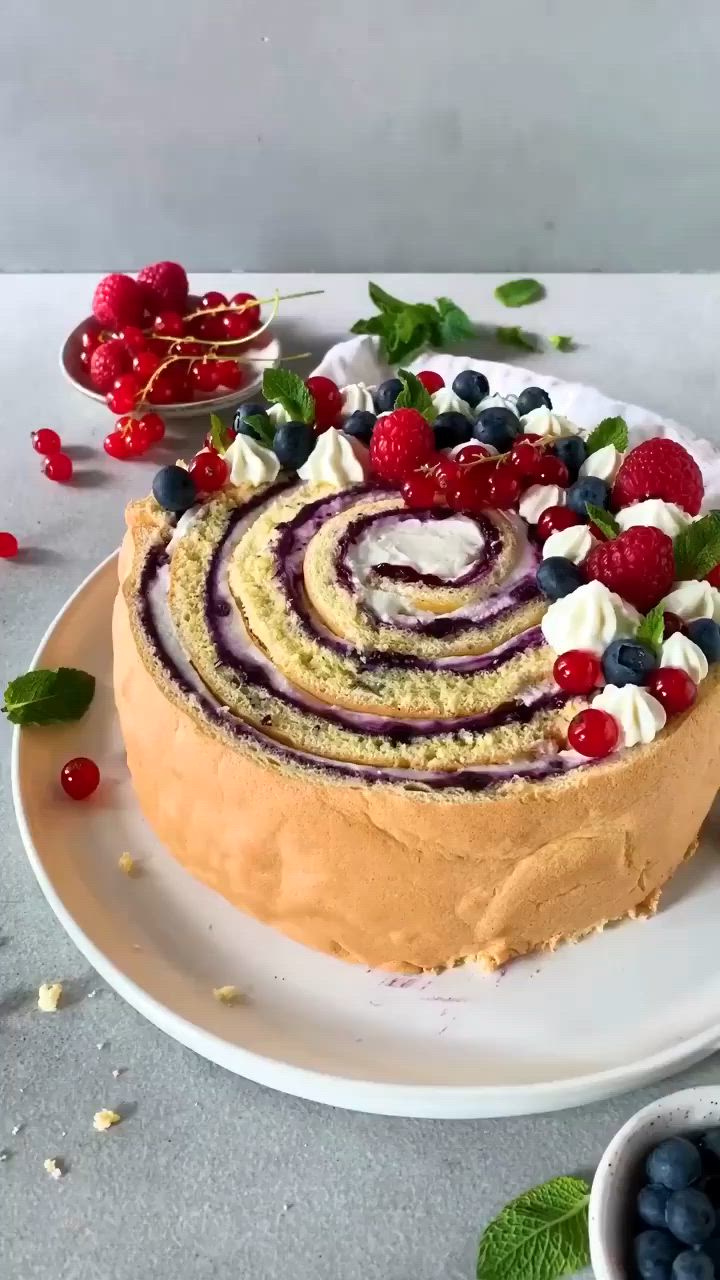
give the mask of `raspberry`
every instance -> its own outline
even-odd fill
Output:
[[[186,272],[180,264],[168,261],[147,265],[138,273],[137,280],[140,287],[146,309],[154,314],[167,310],[172,311],[184,312],[187,305],[189,286]]]
[[[587,580],[596,579],[644,613],[651,609],[671,590],[674,579],[673,541],[664,533],[652,527],[634,526],[615,539],[598,545],[592,549],[581,566]]]
[[[131,369],[131,356],[121,339],[117,338],[103,343],[93,351],[90,363],[90,374],[93,385],[101,392],[105,394],[110,390],[115,380]]]
[[[691,515],[699,514],[704,492],[702,476],[699,467],[684,447],[675,441],[663,438],[652,438],[632,449],[620,466],[612,491],[612,502],[615,510],[649,498],[659,499],[677,504]]]
[[[430,460],[434,452],[434,437],[431,427],[417,410],[401,408],[378,420],[374,429],[370,445],[370,459],[373,470],[382,479],[390,483],[399,484],[418,468]]]
[[[127,275],[114,273],[103,278],[96,288],[93,298],[92,309],[95,317],[103,326],[117,331],[125,325],[140,325],[143,312],[143,294],[137,282]]]

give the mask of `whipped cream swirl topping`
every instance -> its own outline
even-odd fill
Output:
[[[551,604],[541,621],[541,629],[546,642],[558,655],[573,649],[582,649],[601,656],[610,643],[617,638],[627,638],[634,635],[641,618],[636,610],[598,581],[592,580]]]
[[[458,412],[472,420],[473,413],[469,405],[448,387],[442,387],[432,394],[431,399],[438,415],[448,412]]]
[[[610,444],[602,447],[589,455],[579,468],[579,478],[591,477],[598,478],[608,483],[612,483],[616,476],[624,456],[614,445]]]
[[[537,524],[544,511],[549,507],[566,504],[566,489],[553,485],[533,484],[525,491],[520,500],[518,508],[520,516],[530,524]]]
[[[621,735],[621,745],[627,747],[650,743],[666,724],[666,713],[661,703],[644,688],[633,684],[622,686],[608,685],[593,699],[592,706],[608,713],[614,717],[620,727]]]
[[[553,411],[544,406],[540,406],[521,418],[523,432],[527,434],[532,433],[542,437],[550,435],[555,436],[569,436],[579,434],[579,428],[568,418]]]
[[[343,401],[342,406],[342,418],[347,417],[357,411],[363,411],[374,412],[374,405],[372,392],[364,382],[353,383],[342,388]]]
[[[229,468],[229,479],[231,484],[239,486],[245,484],[257,487],[274,481],[280,470],[280,465],[275,453],[264,447],[251,437],[239,433],[224,455]]]
[[[362,483],[366,480],[370,472],[368,451],[361,442],[347,435],[335,428],[330,428],[318,436],[317,442],[305,464],[299,469],[298,474],[301,479],[312,484],[323,484],[339,490],[347,486]]]
[[[616,519],[622,533],[632,527],[639,526],[654,527],[674,539],[693,519],[678,505],[658,499],[648,499],[619,510],[616,515]]]
[[[669,667],[682,669],[693,680],[695,684],[699,684],[708,674],[709,666],[707,658],[703,650],[688,637],[679,632],[675,632],[662,644],[659,667]]]
[[[580,564],[590,552],[597,540],[593,535],[587,525],[578,525],[553,532],[543,545],[543,558],[556,557],[563,557],[575,564]]]
[[[691,621],[703,618],[711,618],[720,623],[720,592],[705,581],[687,580],[676,584],[673,589],[661,602],[663,610],[677,614],[684,621]]]

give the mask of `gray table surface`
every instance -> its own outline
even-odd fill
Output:
[[[276,1280],[471,1280],[479,1233],[503,1203],[531,1185],[562,1172],[591,1173],[608,1139],[635,1109],[674,1086],[717,1081],[720,1065],[712,1059],[672,1081],[584,1109],[544,1116],[488,1121],[418,1121],[351,1114],[283,1096],[225,1073],[162,1035],[101,982],[60,928],[36,885],[17,833],[10,791],[10,726],[0,723],[0,1149],[0,1276],[21,1280],[170,1280]],[[0,276],[0,439],[2,446],[0,528],[15,531],[24,549],[17,562],[0,562],[0,680],[25,670],[39,638],[69,594],[121,538],[124,501],[147,491],[158,460],[116,464],[101,452],[111,415],[64,384],[56,364],[61,340],[89,308],[93,276]],[[580,348],[570,356],[551,351],[531,359],[538,369],[599,386],[610,395],[655,408],[720,441],[719,276],[547,276],[547,300],[521,312],[505,312],[491,297],[499,276],[381,276],[384,286],[420,300],[448,293],[478,320],[575,335]],[[364,276],[248,276],[232,278],[232,286],[262,291],[324,287],[324,296],[288,304],[279,325],[286,350],[311,351],[316,358],[359,316],[368,314]],[[59,429],[77,463],[72,486],[51,485],[40,473],[28,432],[41,424]],[[59,977],[66,986],[65,1006],[53,1017],[36,1012],[38,983]],[[96,1109],[121,1103],[125,1120],[102,1139],[91,1128]],[[173,431],[165,456],[174,458],[199,427],[188,422]],[[63,1157],[67,1174],[56,1183],[42,1169],[46,1156]],[[230,286],[230,278],[197,276],[197,290]],[[505,359],[508,353],[484,341],[475,353]]]

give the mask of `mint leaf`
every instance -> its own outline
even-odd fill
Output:
[[[620,530],[619,526],[612,515],[605,509],[586,502],[586,512],[590,521],[595,524],[608,540],[611,540],[618,536]]]
[[[350,332],[358,334],[369,334],[384,337],[386,333],[392,328],[392,322],[390,317],[385,314],[380,314],[364,320],[358,320],[351,327]]]
[[[572,352],[575,348],[575,344],[573,338],[567,335],[556,334],[550,336],[548,340],[552,347],[562,352]]]
[[[712,511],[688,526],[679,533],[674,542],[674,551],[676,578],[680,580],[695,579],[703,579],[720,561],[720,512]]]
[[[496,329],[496,337],[497,341],[503,344],[513,346],[522,350],[537,351],[537,346],[533,335],[526,333],[518,326],[513,326],[503,327],[501,326]]]
[[[399,312],[405,309],[408,304],[394,297],[388,293],[380,286],[373,282],[368,282],[368,292],[371,300],[380,312]]]
[[[249,427],[258,441],[269,448],[271,448],[273,443],[276,429],[272,420],[268,418],[266,414],[254,414],[244,418],[244,425]]]
[[[225,425],[217,414],[211,413],[210,418],[211,429],[209,434],[212,447],[219,453],[223,453],[228,449],[234,438],[233,432]]]
[[[36,724],[45,725],[79,720],[87,710],[93,698],[95,687],[95,677],[79,669],[62,667],[56,670],[35,670],[20,676],[9,683],[4,694],[4,705],[2,709],[12,723],[21,725]]]
[[[474,326],[464,311],[448,298],[437,298],[437,304],[407,302],[394,297],[372,281],[368,287],[371,298],[380,314],[355,321],[351,329],[352,333],[373,335],[380,338],[381,349],[388,362],[394,365],[399,364],[423,349],[431,347],[439,348],[465,341],[475,335]]]
[[[299,421],[310,424],[315,420],[315,403],[312,394],[300,377],[290,370],[275,367],[264,370],[262,388],[264,397],[272,403],[280,403],[293,421]]]
[[[629,441],[627,424],[621,416],[604,418],[594,429],[586,441],[588,454],[594,453],[600,449],[609,445],[614,445],[619,452],[627,450]]]
[[[664,613],[662,605],[658,604],[641,620],[636,633],[636,639],[645,644],[658,654],[661,648],[664,634]]]
[[[404,387],[398,395],[393,408],[413,408],[422,414],[428,422],[434,421],[437,413],[430,394],[425,387],[413,373],[403,369],[398,369],[398,376]]]
[[[497,287],[494,292],[495,298],[507,307],[518,307],[530,304],[540,300],[545,296],[544,286],[538,281],[532,278],[523,278],[505,282]]]
[[[455,303],[450,298],[440,297],[435,300],[440,318],[440,340],[439,345],[452,345],[472,339],[475,335],[475,328],[466,313]]]
[[[584,1180],[561,1176],[527,1192],[504,1208],[487,1228],[480,1241],[477,1265],[477,1280],[555,1280],[580,1270],[590,1263],[587,1215],[591,1189]]]

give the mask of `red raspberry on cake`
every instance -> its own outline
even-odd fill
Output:
[[[651,498],[674,503],[691,515],[699,514],[704,492],[702,474],[696,462],[681,444],[665,438],[654,438],[641,443],[627,455],[620,467],[612,491],[612,504],[617,509]]]
[[[176,262],[164,261],[143,267],[136,278],[141,289],[146,309],[155,315],[163,311],[176,311],[182,313],[186,310],[189,290],[188,278],[184,268]]]
[[[90,363],[90,375],[93,385],[104,394],[110,391],[116,379],[131,369],[131,356],[123,341],[119,338],[109,340],[96,348],[92,355]]]
[[[416,409],[400,408],[379,419],[373,431],[370,446],[370,461],[375,474],[389,483],[399,484],[418,468],[430,460],[434,453],[434,436],[431,428],[425,419]]]
[[[113,273],[103,278],[98,285],[93,296],[92,308],[95,318],[106,328],[116,331],[126,325],[139,325],[142,319],[143,309],[143,296],[140,287],[135,280],[125,274]]]
[[[671,590],[674,579],[673,543],[669,536],[654,527],[634,526],[615,539],[595,546],[582,563],[582,571],[588,580],[598,580],[642,613],[648,612]]]

